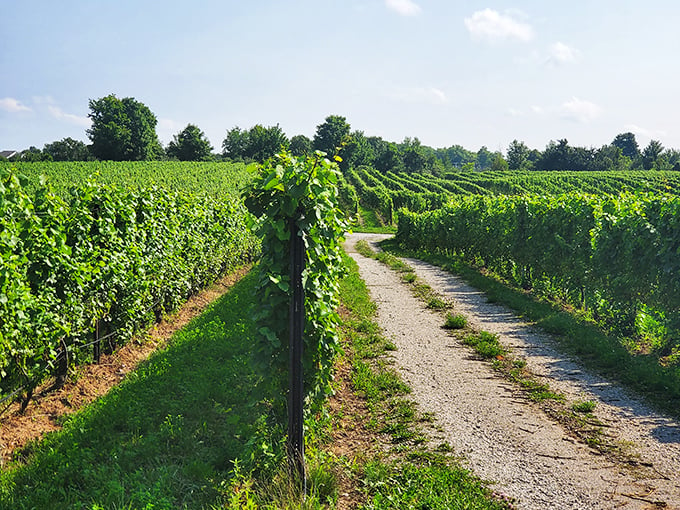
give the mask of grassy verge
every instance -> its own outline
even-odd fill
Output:
[[[492,275],[484,274],[456,258],[422,252],[405,252],[392,240],[383,243],[383,248],[393,254],[416,257],[463,277],[469,284],[485,293],[489,301],[501,303],[511,308],[519,315],[552,335],[563,350],[575,356],[588,368],[643,396],[656,407],[680,419],[680,367],[662,367],[653,357],[644,355],[632,356],[618,339],[606,335],[595,324],[557,304],[537,299],[521,289],[513,288]]]
[[[65,421],[62,430],[32,444],[17,454],[15,461],[0,474],[0,509],[57,509],[271,508],[297,507],[299,499],[288,483],[282,466],[281,431],[268,427],[267,383],[256,378],[251,367],[250,353],[255,326],[249,317],[257,302],[254,293],[255,278],[252,273],[246,276],[203,314],[173,336],[168,347],[156,353],[107,395]],[[335,498],[332,476],[318,466],[324,462],[315,446],[329,420],[313,420],[310,430],[310,495],[303,508],[315,508]]]
[[[492,493],[482,482],[460,466],[453,458],[447,445],[431,446],[420,430],[432,420],[431,416],[421,415],[407,397],[410,390],[399,377],[385,354],[394,348],[392,343],[380,335],[379,328],[374,321],[375,306],[370,300],[364,282],[360,279],[356,265],[351,259],[346,258],[350,273],[343,281],[341,291],[344,305],[350,311],[343,324],[347,345],[347,355],[351,361],[353,388],[364,397],[368,409],[367,424],[369,430],[381,437],[388,444],[381,449],[387,453],[374,452],[358,463],[350,462],[353,477],[358,479],[364,493],[364,501],[360,508],[369,509],[437,508],[500,509],[512,508],[509,501]]]

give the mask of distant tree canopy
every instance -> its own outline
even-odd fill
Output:
[[[206,161],[212,159],[212,152],[213,148],[206,136],[198,127],[192,124],[188,124],[183,130],[173,137],[166,150],[168,157],[177,159],[181,161]]]
[[[223,155],[231,160],[263,162],[279,152],[283,148],[288,148],[289,142],[286,136],[278,125],[267,127],[258,124],[247,130],[242,130],[238,127],[231,129],[222,143]]]
[[[163,151],[156,133],[157,118],[148,107],[132,98],[118,99],[114,94],[98,99],[89,101],[90,112],[88,115],[92,121],[92,126],[87,130],[87,134],[92,142],[91,151],[96,158],[102,160],[131,161],[159,159]]]
[[[350,126],[347,122],[345,117],[336,115],[327,116],[324,122],[316,127],[316,131],[312,145],[314,150],[319,150],[325,152],[330,159],[337,154],[341,156],[343,142],[346,142],[350,132]]]
[[[290,140],[289,147],[291,154],[298,157],[310,155],[312,151],[312,142],[307,136],[301,135],[294,135]]]
[[[53,161],[87,161],[93,158],[88,147],[84,142],[67,137],[61,140],[45,145],[42,152],[50,155]]]

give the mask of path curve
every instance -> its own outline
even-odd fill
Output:
[[[516,499],[518,508],[530,510],[558,509],[562,510],[680,508],[680,426],[678,422],[654,412],[616,386],[591,374],[556,350],[549,337],[518,319],[504,307],[488,303],[482,293],[468,286],[460,279],[422,261],[406,259],[420,277],[436,290],[454,300],[454,313],[464,313],[473,327],[498,334],[501,342],[526,359],[528,367],[571,400],[593,400],[597,402],[595,413],[615,440],[625,441],[642,462],[636,470],[614,463],[568,435],[562,426],[553,421],[536,405],[526,399],[519,390],[441,328],[442,316],[427,309],[412,295],[396,274],[377,261],[359,255],[353,247],[362,238],[374,244],[388,236],[377,234],[349,234],[345,246],[348,252],[358,263],[360,272],[378,309],[377,319],[385,334],[398,348],[393,354],[396,366],[413,391],[411,396],[423,412],[433,413],[439,430],[433,440],[450,444],[471,470],[484,479],[494,482],[496,491]]]

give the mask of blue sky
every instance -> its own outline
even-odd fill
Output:
[[[147,105],[158,118],[157,132],[164,145],[190,122],[199,126],[218,150],[229,128],[279,124],[289,137],[300,133],[310,137],[328,115],[344,115],[353,128],[397,143],[410,136],[436,148],[458,144],[475,151],[483,146],[504,152],[514,138],[525,142],[529,147],[543,150],[549,141],[565,138],[573,145],[598,147],[611,142],[618,133],[634,131],[641,147],[656,138],[667,148],[680,148],[680,103],[677,92],[680,81],[680,3],[675,1],[575,0],[568,2],[518,0],[514,2],[434,0],[163,0],[3,0],[0,58],[0,149],[20,150],[69,137],[87,141],[88,101],[113,93],[120,97],[133,97]]]

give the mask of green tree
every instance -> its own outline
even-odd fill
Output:
[[[46,153],[34,146],[30,146],[29,149],[22,151],[18,159],[21,161],[29,162],[48,161],[52,161],[52,156],[48,153]]]
[[[353,131],[349,136],[347,141],[342,151],[342,160],[338,166],[343,170],[350,168],[357,168],[360,166],[373,166],[375,156],[373,147],[362,131]]]
[[[279,125],[266,127],[259,124],[246,131],[242,131],[238,126],[228,132],[226,137],[222,144],[224,156],[233,160],[252,161],[263,162],[271,157],[283,149],[288,148],[289,142]]]
[[[482,146],[477,153],[476,158],[475,166],[477,170],[485,170],[490,168],[494,155],[486,146]]]
[[[88,147],[84,142],[67,137],[59,141],[56,141],[45,145],[42,152],[51,156],[53,161],[87,161],[92,159],[92,156]]]
[[[507,171],[509,167],[508,168],[508,164],[500,152],[495,152],[491,163],[490,168],[493,171]]]
[[[270,158],[281,151],[288,148],[288,139],[279,126],[279,125],[267,127],[258,124],[250,129],[246,154],[248,158],[258,162],[263,162]]]
[[[524,170],[528,165],[529,150],[524,142],[520,142],[515,139],[509,145],[507,153],[507,165],[510,170]]]
[[[304,135],[295,135],[290,139],[289,148],[292,155],[298,157],[304,157],[308,156],[312,154],[312,143],[311,139]]]
[[[92,142],[91,151],[94,156],[101,160],[132,161],[157,159],[163,152],[156,133],[157,118],[148,107],[131,97],[119,99],[113,94],[96,100],[89,100],[90,116],[93,125],[87,131],[88,136]]]
[[[313,148],[324,152],[330,157],[337,154],[342,156],[341,151],[343,142],[347,141],[351,128],[347,122],[345,117],[336,115],[327,116],[324,122],[316,127],[316,131],[313,142]]]
[[[640,155],[639,147],[634,133],[629,132],[625,132],[617,135],[613,141],[612,145],[621,149],[622,155],[627,157],[633,160]]]
[[[663,160],[662,156],[664,149],[663,145],[657,140],[651,140],[647,146],[643,150],[641,154],[643,167],[645,170],[660,169],[663,165]]]
[[[207,161],[212,159],[211,153],[213,149],[205,134],[196,126],[192,124],[188,124],[186,128],[176,135],[174,135],[173,140],[169,144],[166,151],[169,157],[177,159],[181,161]]]
[[[223,156],[232,160],[241,160],[245,159],[248,145],[249,134],[248,131],[242,130],[237,126],[227,132],[227,135],[222,144],[223,152]]]

